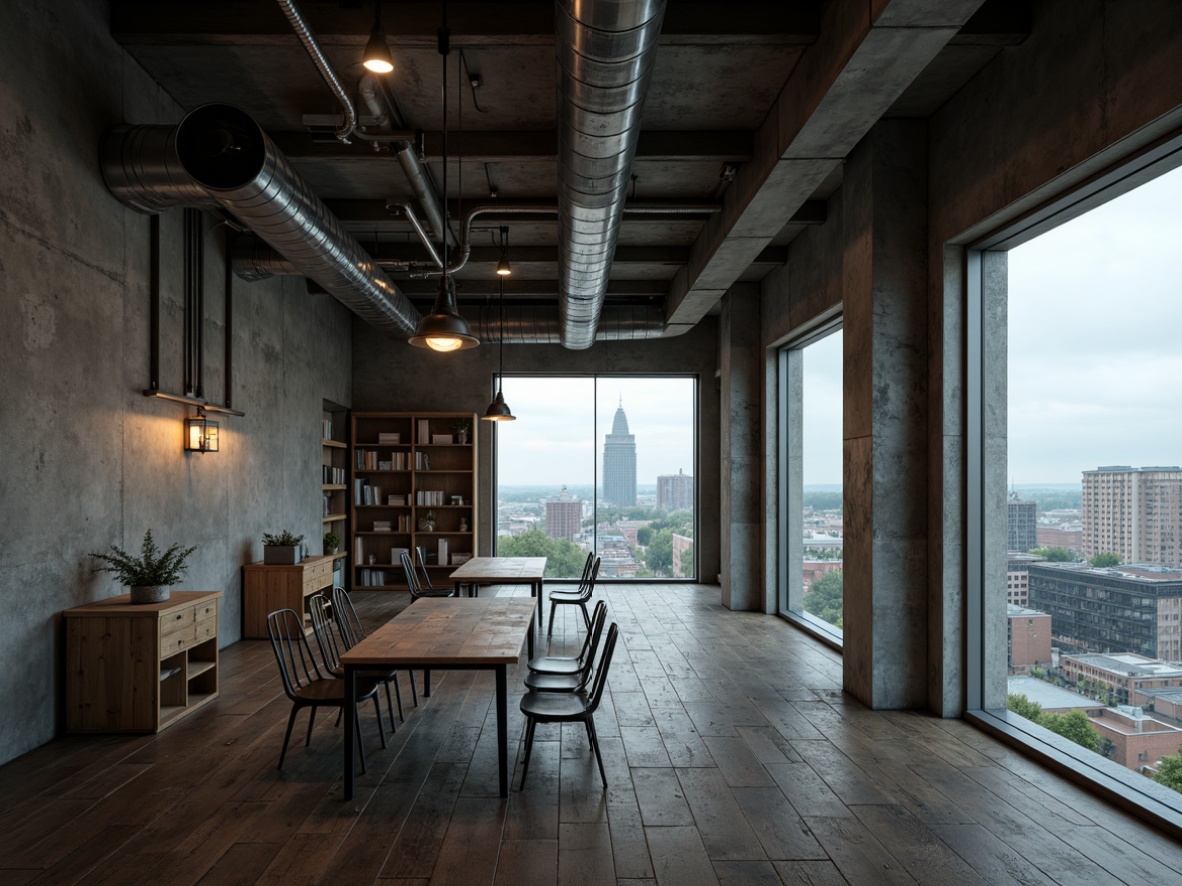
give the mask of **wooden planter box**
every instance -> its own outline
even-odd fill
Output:
[[[286,546],[264,545],[264,564],[271,565],[295,565],[301,562],[300,546],[296,545]]]

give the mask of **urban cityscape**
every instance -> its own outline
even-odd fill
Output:
[[[594,550],[601,559],[599,577],[629,579],[662,578],[691,579],[696,575],[693,547],[694,523],[694,476],[681,466],[650,478],[638,478],[638,448],[647,442],[631,432],[621,396],[599,454],[599,484],[576,484],[516,486],[498,484],[497,517],[497,554],[504,556],[547,556],[547,577],[578,578],[588,551]]]

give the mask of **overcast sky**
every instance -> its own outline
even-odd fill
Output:
[[[1182,464],[1182,211],[1182,169],[1174,170],[1009,252],[1009,476],[1020,485],[1043,483],[1079,483],[1081,471],[1115,463],[1137,466]]]
[[[596,397],[596,380],[589,378],[505,378],[503,395],[518,421],[498,423],[498,483],[508,486],[529,485],[592,484],[598,464],[602,483],[602,457],[604,438],[611,430],[615,412],[622,401],[630,432],[635,436],[638,485],[655,485],[658,474],[694,473],[694,381],[686,378],[600,378]]]

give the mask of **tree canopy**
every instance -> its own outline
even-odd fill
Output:
[[[839,570],[826,573],[814,581],[804,596],[804,610],[839,628],[843,627],[843,573]]]
[[[1113,567],[1120,564],[1121,558],[1119,554],[1112,552],[1101,552],[1089,559],[1089,564],[1094,567],[1101,568]]]
[[[1064,714],[1044,712],[1039,704],[1030,700],[1023,694],[1009,694],[1006,702],[1009,710],[1091,751],[1099,753],[1101,744],[1099,735],[1084,712],[1077,709]]]
[[[647,567],[655,575],[672,576],[672,531],[668,529],[662,529],[652,533],[645,554],[644,562]]]
[[[803,507],[818,510],[843,510],[843,493],[839,491],[816,491],[814,492],[804,492],[802,496]]]
[[[516,557],[547,557],[545,577],[576,578],[580,576],[586,559],[586,551],[567,539],[549,538],[541,529],[534,529],[519,535],[497,538],[497,556]]]
[[[1163,756],[1158,767],[1158,772],[1152,776],[1155,781],[1168,787],[1175,791],[1182,793],[1182,747],[1180,753]]]
[[[1076,555],[1069,551],[1063,548],[1053,547],[1040,547],[1029,550],[1029,553],[1042,557],[1048,561],[1053,562],[1071,562],[1077,559]]]

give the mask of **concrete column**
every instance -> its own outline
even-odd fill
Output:
[[[763,353],[752,344],[760,342],[760,292],[756,284],[736,284],[723,299],[719,332],[720,371],[721,553],[722,604],[732,610],[759,611],[764,610],[764,559],[761,518],[763,512],[762,489],[763,471],[760,434],[761,382],[764,365]]]
[[[927,703],[927,238],[926,126],[919,121],[880,122],[850,155],[843,182],[844,240],[843,274],[844,334],[844,688],[875,709],[922,707]]]

